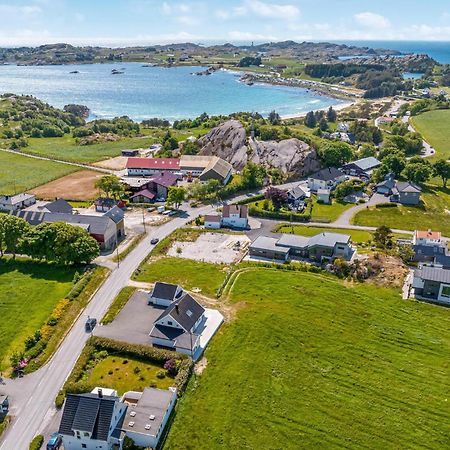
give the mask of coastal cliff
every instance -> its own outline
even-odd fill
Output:
[[[256,139],[247,138],[246,131],[242,124],[236,120],[230,120],[211,130],[198,141],[201,155],[213,155],[218,156],[232,164],[235,170],[241,170],[249,161],[269,167],[280,169],[290,177],[304,176],[320,168],[320,162],[316,150],[306,143],[295,138],[279,141],[260,141]]]

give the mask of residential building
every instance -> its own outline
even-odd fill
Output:
[[[100,387],[96,393],[78,394],[67,394],[59,429],[59,433],[62,437],[63,445],[65,450],[99,449],[110,450],[115,448],[122,449],[123,439],[120,426],[123,421],[126,414],[127,405],[121,402],[116,395],[104,395],[103,391]]]
[[[395,186],[392,190],[392,195],[390,199],[393,202],[397,202],[404,205],[419,205],[421,200],[421,195],[422,189],[416,184],[410,181],[405,182],[397,182]]]
[[[110,198],[100,197],[95,200],[94,205],[97,212],[106,212],[117,206],[122,209],[125,205],[125,203],[121,201],[119,203],[116,199]]]
[[[139,154],[139,149],[123,149],[121,153],[123,157],[137,157]]]
[[[145,188],[137,192],[130,197],[130,201],[134,203],[150,203],[154,202],[156,198],[156,194],[148,189],[149,188]]]
[[[376,127],[380,127],[382,125],[388,125],[396,120],[396,118],[395,117],[391,117],[385,116],[387,117],[379,117],[375,119],[375,125]]]
[[[190,295],[186,293],[169,305],[155,321],[149,335],[151,339],[152,345],[172,349],[178,352],[187,354],[193,357],[200,345],[200,332],[201,326],[205,319],[205,309]]]
[[[347,260],[351,260],[354,255],[355,251],[352,246],[350,236],[342,234],[336,233],[323,232],[311,237],[288,234],[283,234],[279,239],[264,236],[260,236],[250,245],[249,250],[251,256],[262,257],[267,259],[286,260],[293,257],[307,258],[318,262],[331,261],[337,258],[341,258]]]
[[[442,240],[441,233],[430,231],[432,230],[424,231],[416,230],[412,242],[412,248],[414,251],[413,261],[437,267],[441,267],[444,269],[450,269],[450,252],[447,247],[446,242]]]
[[[131,157],[133,158],[128,158],[126,167],[128,176],[150,176],[158,173],[165,172],[170,172],[175,173],[180,171],[180,160],[177,158],[147,158]]]
[[[413,241],[413,245],[442,246],[442,236],[440,232],[429,229],[428,231],[417,230],[414,232]]]
[[[395,175],[392,173],[388,173],[385,177],[383,181],[379,183],[375,186],[375,191],[380,194],[385,195],[391,195],[394,188],[395,188],[396,184]]]
[[[243,205],[232,204],[230,205],[224,205],[223,207],[221,225],[224,227],[237,228],[246,229],[248,226],[248,205]]]
[[[172,186],[176,186],[179,178],[179,176],[173,173],[167,172],[163,172],[154,175],[142,185],[138,191],[130,197],[130,200],[135,203],[149,203],[155,201],[164,201],[167,199],[169,188]]]
[[[328,189],[332,190],[340,183],[346,180],[346,176],[343,172],[336,168],[330,167],[321,170],[309,176],[308,181],[308,187],[311,191],[316,192],[320,189]]]
[[[344,165],[341,170],[348,175],[367,178],[368,179],[370,178],[374,170],[380,166],[381,162],[377,158],[373,157],[367,157],[362,159],[357,160]]]
[[[51,212],[49,213],[64,213],[73,214],[73,208],[65,199],[59,198],[53,201],[37,201],[32,205],[25,208],[24,207],[24,211]]]
[[[151,388],[145,388],[143,392],[128,391],[122,397],[121,401],[128,406],[121,428],[122,433],[134,441],[135,445],[142,448],[157,448],[171,414],[175,405],[177,398],[177,392],[175,388],[171,387],[166,390]]]
[[[422,266],[424,267],[415,270],[412,283],[412,287],[414,288],[414,293],[417,298],[440,302],[447,304],[450,304],[450,270],[437,267]]]
[[[221,223],[222,219],[221,215],[205,215],[204,220],[204,227],[208,229],[220,229],[221,227]]]
[[[226,185],[231,176],[233,169],[230,163],[216,156],[194,155],[182,155],[180,159],[180,167],[181,173],[189,178],[197,177],[202,181],[207,181],[211,179],[219,180],[222,185]]]
[[[331,193],[330,189],[318,189],[317,192],[317,201],[322,203],[327,204],[331,203]]]
[[[298,186],[291,189],[287,192],[288,198],[288,203],[291,204],[296,205],[303,201],[308,195],[309,194],[306,190],[299,186]]]
[[[34,195],[25,193],[13,195],[12,196],[8,195],[0,195],[0,211],[6,212],[10,212],[17,211],[32,205],[37,201]]]
[[[185,293],[183,289],[178,285],[168,283],[160,282],[156,282],[153,289],[150,293],[148,303],[150,304],[168,307],[175,301],[181,298],[181,296]]]

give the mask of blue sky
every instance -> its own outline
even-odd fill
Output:
[[[339,0],[226,0],[162,1],[148,0],[0,0],[0,46],[33,45],[57,42],[67,42],[75,44],[124,45],[190,41],[195,42],[209,42],[215,40],[224,42],[293,40],[450,40],[450,0],[444,0]]]

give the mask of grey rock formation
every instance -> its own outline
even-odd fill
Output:
[[[320,168],[320,163],[316,151],[306,143],[295,138],[281,141],[262,141],[247,139],[246,132],[241,123],[236,120],[229,120],[212,130],[198,141],[201,148],[200,155],[216,155],[231,163],[236,170],[241,170],[250,161],[270,167],[278,168],[287,174],[289,178],[304,176]]]

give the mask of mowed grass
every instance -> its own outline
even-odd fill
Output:
[[[232,291],[231,302],[237,306],[236,318],[222,327],[205,352],[208,363],[202,375],[193,377],[180,403],[164,449],[321,449],[342,448],[353,449],[446,448],[448,444],[448,426],[450,419],[449,394],[450,309],[403,300],[396,291],[365,285],[349,286],[335,278],[310,273],[263,269],[256,269],[240,274]]]
[[[386,225],[392,228],[404,230],[425,230],[430,229],[442,232],[444,236],[450,237],[450,188],[446,189],[434,186],[427,186],[422,193],[423,206],[405,206],[401,205],[391,208],[377,208],[373,207],[358,212],[352,219],[353,225],[374,226]]]
[[[412,117],[411,120],[413,125],[416,129],[432,147],[434,147],[436,151],[436,155],[430,159],[434,160],[439,159],[450,159],[450,110],[434,110]]]
[[[0,331],[0,370],[5,370],[10,366],[9,357],[14,351],[23,349],[24,340],[42,326],[49,318],[56,304],[67,295],[73,285],[72,281],[75,269],[24,261],[0,260],[0,310],[1,314]]]
[[[116,355],[109,356],[97,363],[88,376],[87,382],[97,386],[108,386],[108,388],[115,389],[121,396],[124,392],[131,391],[142,391],[149,386],[162,389],[166,389],[174,384],[174,379],[165,375],[162,379],[157,377],[158,372],[167,372],[160,366],[133,358]]]
[[[352,207],[356,205],[353,204],[343,203],[337,202],[333,200],[332,204],[322,204],[317,202],[317,196],[312,196],[313,202],[311,217],[311,221],[333,222],[339,218],[343,212]]]
[[[226,266],[211,264],[175,257],[168,257],[155,260],[150,260],[141,266],[141,271],[134,276],[134,280],[153,283],[157,281],[163,281],[178,284],[188,290],[199,287],[204,295],[215,296],[217,290],[221,285],[225,278],[226,274]]]
[[[28,190],[68,174],[79,170],[77,167],[28,157],[0,151],[0,194],[12,194]]]

